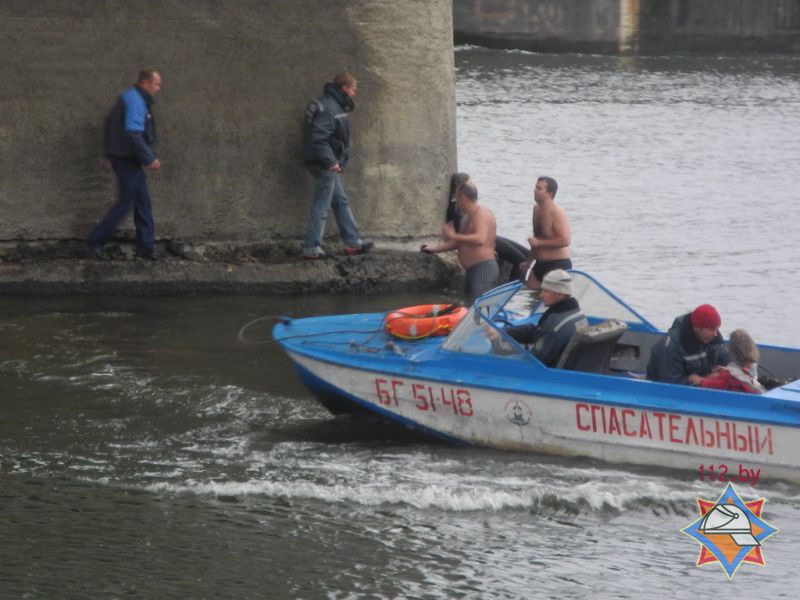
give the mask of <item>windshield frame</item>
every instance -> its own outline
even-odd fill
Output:
[[[521,288],[523,284],[517,280],[495,288],[485,293],[474,301],[467,314],[450,334],[444,342],[442,348],[452,352],[472,354],[489,354],[506,358],[515,358],[539,362],[530,352],[499,327],[495,320],[496,316],[500,322],[508,322],[503,312],[504,307],[517,293]],[[508,346],[509,353],[499,353],[493,350],[494,345],[489,340],[484,330],[487,325],[499,333],[499,339]]]
[[[485,293],[474,301],[467,314],[449,335],[442,345],[442,349],[454,352],[473,354],[490,354],[498,356],[520,358],[541,362],[521,344],[512,338],[500,325],[509,324],[511,320],[504,310],[506,306],[523,288],[523,282],[515,281],[504,284]],[[630,330],[655,332],[662,333],[654,325],[589,274],[575,270],[570,270],[573,280],[574,296],[591,324],[610,319],[615,319],[626,322]],[[506,347],[503,352],[498,352],[495,344],[489,341],[484,330],[485,327],[490,327],[499,333],[499,338]],[[535,322],[547,308],[540,300],[531,309],[527,318]],[[514,317],[514,321],[523,320]]]

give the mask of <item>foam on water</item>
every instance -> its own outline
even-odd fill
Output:
[[[658,510],[672,512],[691,505],[698,496],[713,497],[717,486],[662,477],[638,475],[617,470],[559,466],[546,463],[515,463],[504,465],[477,460],[471,455],[468,460],[439,459],[434,454],[420,453],[376,456],[370,450],[306,444],[278,444],[275,451],[236,457],[248,463],[248,480],[236,481],[223,478],[210,481],[187,479],[152,482],[143,487],[149,491],[196,494],[203,496],[245,496],[313,500],[342,505],[385,506],[402,505],[422,510],[432,509],[452,512],[520,510],[572,514],[584,513],[615,514],[622,512]],[[770,497],[791,502],[791,496],[778,489],[770,489]],[[742,486],[744,493],[754,495],[754,490]]]

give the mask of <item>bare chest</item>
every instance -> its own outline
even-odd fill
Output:
[[[536,237],[552,237],[554,234],[554,225],[556,218],[555,211],[540,209],[536,207],[533,212],[533,232]]]

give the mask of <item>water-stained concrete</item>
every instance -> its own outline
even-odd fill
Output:
[[[352,120],[353,153],[344,181],[364,236],[388,240],[406,240],[438,232],[450,174],[455,168],[455,111],[451,3],[446,0],[296,0],[280,3],[245,0],[140,1],[12,0],[0,3],[0,38],[3,117],[0,121],[0,202],[3,208],[0,241],[57,241],[83,238],[114,201],[116,182],[101,160],[103,120],[119,92],[133,83],[140,68],[154,67],[163,75],[163,87],[155,108],[162,170],[150,175],[157,238],[210,242],[248,243],[296,240],[303,236],[312,185],[300,159],[301,119],[307,104],[338,71],[349,70],[361,81]],[[332,218],[327,233],[336,233]]]

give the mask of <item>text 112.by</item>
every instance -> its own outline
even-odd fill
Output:
[[[741,464],[738,465],[738,470],[730,469],[728,465],[722,464],[712,465],[700,465],[699,470],[701,480],[705,480],[725,482],[735,482],[756,485],[761,473],[761,469],[750,469]]]

